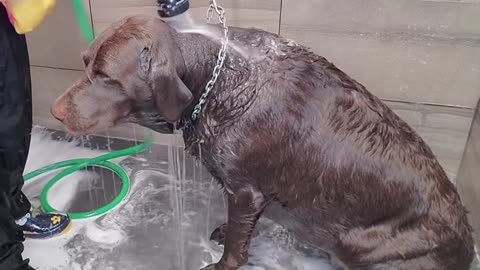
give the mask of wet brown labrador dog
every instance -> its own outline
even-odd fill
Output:
[[[247,263],[249,242],[256,222],[266,207],[273,202],[280,203],[296,223],[291,230],[305,241],[326,252],[334,264],[343,269],[454,270],[467,270],[473,258],[473,241],[465,209],[456,190],[430,149],[418,135],[380,100],[324,58],[291,41],[260,30],[234,28],[230,30],[231,47],[220,77],[200,117],[193,122],[190,115],[211,76],[219,46],[217,42],[202,35],[177,32],[160,19],[144,16],[133,16],[114,24],[101,34],[84,54],[85,74],[55,102],[51,112],[74,133],[88,133],[124,122],[134,122],[164,133],[172,132],[174,125],[182,129],[187,151],[198,158],[201,146],[203,164],[223,186],[228,203],[228,222],[213,234],[220,239],[224,233],[224,253],[221,261],[204,269],[236,269]]]

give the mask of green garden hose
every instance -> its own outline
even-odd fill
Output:
[[[82,2],[82,0],[72,0],[72,4],[77,20],[77,24],[78,24],[83,36],[85,40],[89,42],[89,43],[93,41],[94,37],[94,35],[91,24],[90,23],[89,18]]]
[[[73,159],[60,162],[49,165],[24,175],[24,180],[28,181],[42,174],[52,171],[70,166],[72,166],[62,171],[52,178],[43,188],[40,195],[40,202],[43,209],[47,212],[51,212],[58,211],[50,205],[47,198],[49,190],[59,181],[65,177],[75,172],[83,169],[89,166],[97,166],[109,169],[116,173],[122,179],[122,187],[120,192],[114,200],[102,207],[91,211],[74,213],[68,213],[72,219],[81,219],[101,215],[109,211],[122,202],[122,201],[128,193],[130,184],[128,175],[120,166],[107,160],[109,160],[124,156],[135,154],[146,150],[150,148],[152,141],[151,133],[143,143],[133,147],[111,152],[110,153],[89,159]]]
[[[102,207],[91,211],[74,213],[68,213],[71,219],[82,219],[100,215],[109,211],[121,203],[128,193],[130,185],[127,173],[118,165],[107,160],[109,160],[138,153],[146,150],[150,148],[152,141],[152,135],[150,133],[144,143],[137,145],[137,146],[116,151],[90,159],[76,159],[68,160],[49,165],[24,175],[24,180],[28,181],[42,174],[63,168],[69,167],[59,173],[46,184],[42,190],[40,196],[40,203],[45,212],[52,212],[57,211],[50,204],[47,199],[49,190],[59,181],[65,177],[75,172],[83,169],[89,166],[95,166],[110,169],[120,177],[122,181],[122,187],[120,192],[114,200]],[[85,39],[90,43],[94,40],[94,35],[88,19],[87,13],[83,5],[82,0],[72,0],[73,7],[76,15],[78,24]]]

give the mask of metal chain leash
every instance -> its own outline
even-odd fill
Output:
[[[210,23],[213,17],[214,13],[217,15],[222,28],[223,28],[224,35],[221,43],[221,47],[218,53],[217,60],[216,64],[213,71],[212,77],[206,85],[205,90],[199,100],[198,104],[196,105],[192,114],[192,120],[196,120],[204,108],[203,106],[206,102],[208,97],[214,86],[220,74],[223,67],[226,56],[228,41],[229,43],[228,32],[228,27],[226,21],[224,8],[217,4],[216,0],[210,0],[210,4],[207,13],[207,21]]]

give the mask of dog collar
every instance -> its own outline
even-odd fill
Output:
[[[203,93],[193,111],[191,117],[193,121],[195,121],[204,108],[208,97],[214,86],[219,76],[224,65],[225,57],[226,59],[227,46],[229,41],[228,34],[228,27],[226,21],[225,15],[225,11],[222,7],[217,5],[215,1],[212,1],[207,13],[207,19],[209,23],[213,17],[214,11],[217,15],[223,30],[223,36],[220,49],[218,55],[216,64],[214,68],[212,76],[209,82],[206,84],[204,93]]]

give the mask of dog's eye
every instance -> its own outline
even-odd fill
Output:
[[[121,83],[118,81],[113,79],[105,73],[103,71],[97,70],[93,73],[95,73],[95,77],[102,80],[102,82],[110,86],[117,87],[115,88],[121,87]]]
[[[98,78],[102,79],[103,80],[109,80],[110,78],[107,74],[100,70],[94,70],[95,77]]]
[[[83,59],[85,67],[88,66],[89,62],[90,64],[90,59],[86,56],[84,54]]]

